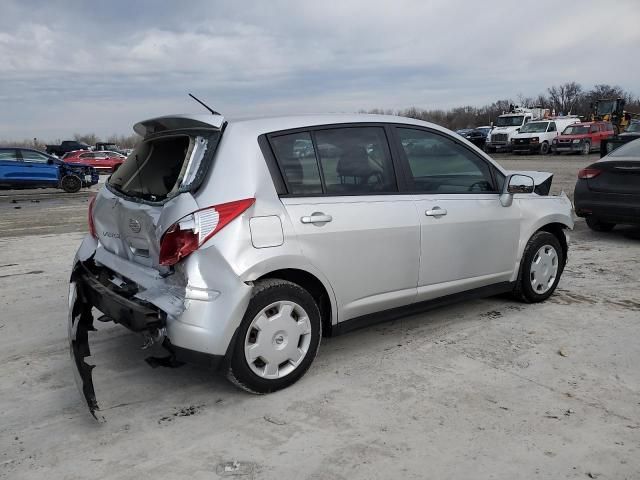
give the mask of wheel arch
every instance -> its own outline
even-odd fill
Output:
[[[255,280],[256,281],[271,278],[275,278],[292,282],[300,286],[309,292],[316,302],[320,311],[324,336],[331,336],[334,322],[337,316],[336,305],[332,294],[330,294],[330,289],[315,275],[305,270],[298,268],[283,268],[265,273]]]
[[[563,258],[563,262],[562,269],[566,265],[568,252],[568,240],[564,230],[569,229],[569,226],[559,222],[553,222],[544,225],[534,232],[534,234],[540,231],[544,231],[550,233],[555,236],[558,240],[562,248]]]

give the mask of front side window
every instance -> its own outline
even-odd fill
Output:
[[[397,186],[392,162],[385,133],[383,127],[346,127],[319,131],[315,132],[315,138],[321,168],[327,194],[342,195],[367,193],[371,194],[397,192]]]
[[[409,165],[410,175],[413,182],[413,190],[424,193],[437,194],[447,194],[479,192],[496,192],[491,175],[489,166],[485,161],[454,141],[442,135],[422,130],[403,128],[397,128],[402,149]]]
[[[48,163],[48,157],[37,152],[24,150],[20,153],[22,153],[23,161],[31,163]]]
[[[555,122],[550,122],[548,132],[555,132],[557,131]]]

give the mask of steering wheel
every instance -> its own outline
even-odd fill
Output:
[[[487,185],[489,183],[485,180],[481,180],[483,181],[477,181],[470,185],[467,190],[471,192],[474,191],[487,191]],[[476,190],[476,186],[478,187]]]

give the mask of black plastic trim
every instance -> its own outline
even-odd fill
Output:
[[[404,306],[358,317],[341,322],[332,327],[332,335],[340,335],[352,331],[413,314],[420,313],[461,301],[469,300],[502,294],[513,291],[516,282],[501,282],[495,284],[482,287],[476,289],[470,290]]]

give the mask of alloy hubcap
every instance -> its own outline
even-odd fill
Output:
[[[535,254],[532,261],[530,271],[530,279],[531,285],[535,293],[540,294],[546,293],[553,285],[556,279],[558,271],[558,255],[554,247],[549,245],[544,245]]]
[[[291,373],[297,368],[307,355],[311,341],[311,323],[308,315],[302,307],[294,302],[288,301],[280,301],[271,304],[260,311],[253,319],[247,331],[244,347],[246,361],[253,373],[265,379],[276,379],[281,378]]]

